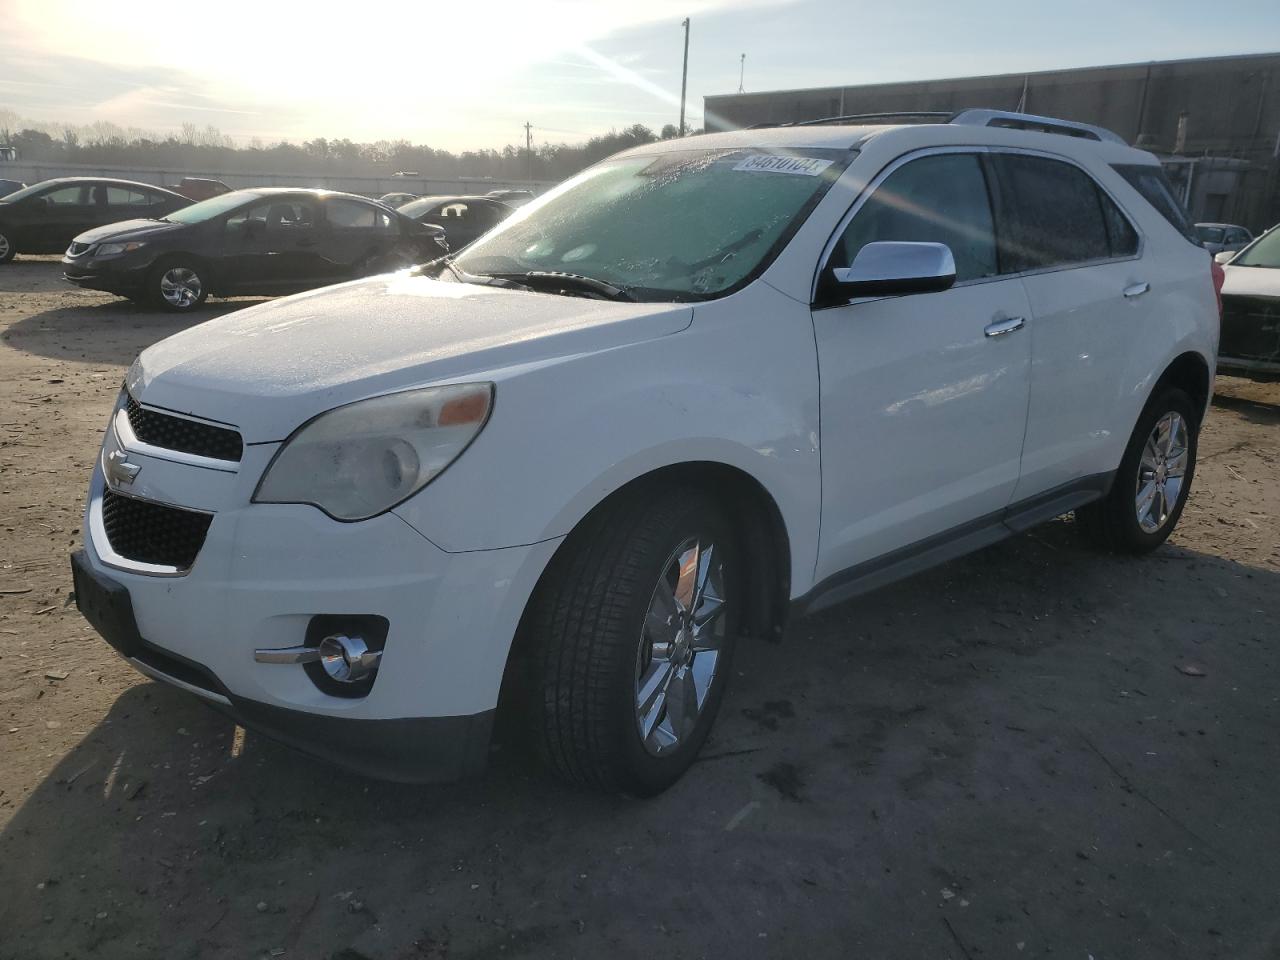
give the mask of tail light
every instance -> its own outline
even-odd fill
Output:
[[[1223,308],[1222,291],[1225,280],[1225,272],[1222,265],[1215,260],[1211,260],[1211,274],[1217,302],[1220,323],[1223,315]]]

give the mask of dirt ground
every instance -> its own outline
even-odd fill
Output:
[[[30,259],[0,269],[0,958],[257,958],[736,957],[979,958],[1275,958],[1280,956],[1280,656],[1280,387],[1220,378],[1190,503],[1171,543],[1142,561],[1094,555],[1078,544],[1068,519],[793,625],[782,643],[747,650],[704,758],[678,786],[647,803],[603,798],[566,789],[499,747],[483,780],[424,789],[365,781],[241,731],[191,697],[135,675],[76,613],[66,555],[76,542],[90,465],[124,369],[141,348],[181,327],[243,304],[218,302],[184,322],[62,284],[55,259]]]

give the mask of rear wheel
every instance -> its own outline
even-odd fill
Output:
[[[16,255],[16,247],[10,234],[4,227],[0,227],[0,264],[4,264],[13,260]]]
[[[1077,511],[1077,523],[1083,535],[1095,545],[1112,551],[1139,554],[1155,549],[1167,539],[1178,521],[1186,502],[1195,470],[1199,423],[1199,412],[1188,394],[1177,388],[1168,388],[1152,399],[1138,421],[1108,497]]]
[[[171,260],[158,265],[151,271],[148,284],[148,296],[152,302],[164,309],[176,312],[185,312],[200,306],[208,296],[208,291],[203,267],[190,261],[182,260]]]
[[[638,796],[654,795],[674,783],[692,764],[713,723],[727,683],[742,602],[736,537],[727,517],[712,498],[698,490],[672,487],[625,499],[587,520],[563,547],[535,600],[531,625],[536,651],[532,681],[536,692],[540,751],[551,768],[569,781]]]

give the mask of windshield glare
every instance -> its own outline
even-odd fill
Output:
[[[1230,263],[1235,266],[1244,266],[1280,268],[1280,229],[1273,229],[1246,249]]]
[[[202,223],[242,205],[256,198],[256,194],[237,191],[199,202],[169,214],[164,218],[171,222],[190,224]]]
[[[458,267],[473,275],[519,275],[534,271],[555,271],[591,277],[627,290],[637,299],[704,299],[722,294],[752,278],[770,262],[853,156],[849,151],[807,149],[795,154],[771,154],[749,149],[653,153],[603,162],[583,172],[517,212],[457,256]]]

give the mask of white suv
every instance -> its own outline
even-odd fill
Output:
[[[1074,510],[1078,526],[1099,545],[1136,553],[1159,546],[1179,518],[1194,471],[1197,433],[1210,396],[1219,323],[1209,254],[1196,243],[1153,158],[1104,130],[1034,117],[970,111],[941,123],[800,125],[663,142],[627,151],[584,171],[524,208],[451,260],[276,301],[207,322],[149,347],[130,368],[92,478],[82,550],[73,559],[78,605],[106,639],[144,673],[188,690],[262,732],[370,775],[409,780],[449,779],[482,766],[499,700],[514,711],[550,766],[573,781],[643,796],[666,788],[690,766],[718,711],[738,643],[779,636],[789,612],[814,610]]]

